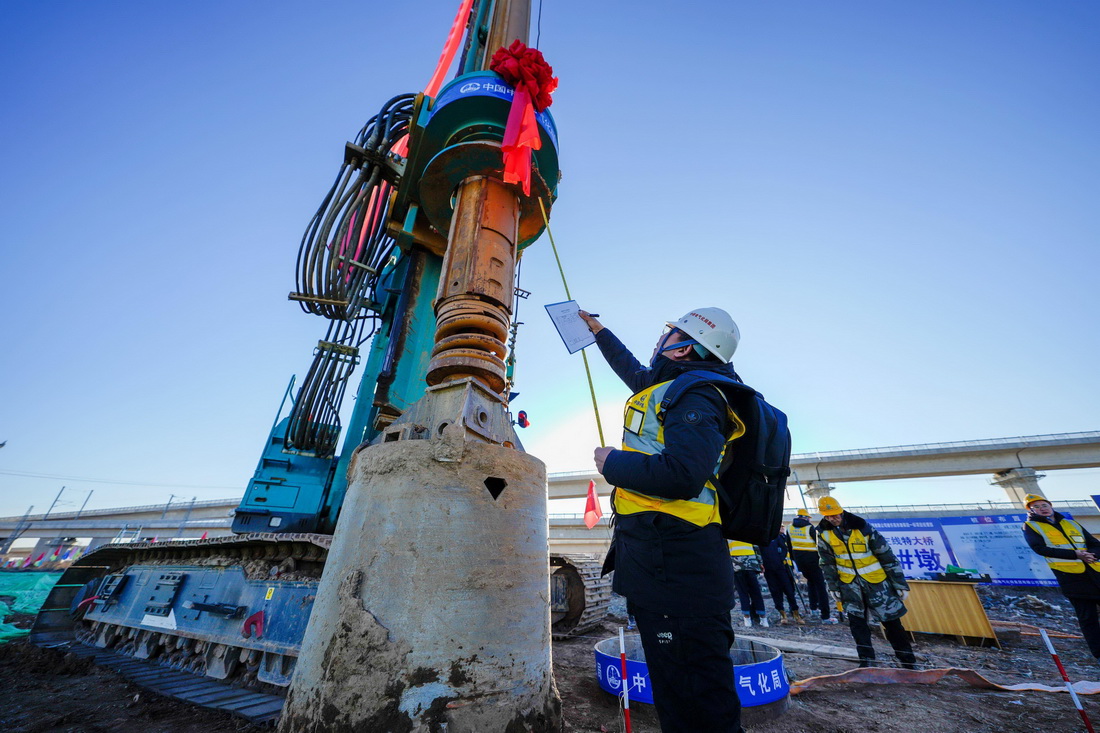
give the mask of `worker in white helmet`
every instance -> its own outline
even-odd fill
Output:
[[[721,526],[716,490],[711,483],[727,441],[743,434],[746,428],[727,405],[721,386],[740,382],[730,362],[739,339],[738,327],[726,312],[717,308],[698,308],[666,326],[646,367],[607,329],[586,312],[581,312],[607,362],[633,393],[625,407],[623,449],[597,448],[594,455],[597,468],[614,487],[613,502],[616,519],[612,545],[605,567],[614,569],[613,589],[625,598],[638,626],[649,670],[655,707],[664,733],[739,733],[740,710],[729,652],[734,640],[729,611],[734,607],[733,572]],[[667,406],[662,401],[675,379],[690,372],[704,380]]]

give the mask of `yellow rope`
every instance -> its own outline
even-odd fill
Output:
[[[601,447],[606,446],[591,373],[585,350],[581,348],[581,352],[588,383],[598,431]],[[549,223],[545,206],[540,195],[538,200],[548,235],[568,301],[572,299]]]

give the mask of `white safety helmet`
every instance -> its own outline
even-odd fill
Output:
[[[675,322],[666,323],[668,326],[678,329],[689,335],[704,350],[726,363],[730,361],[737,347],[740,337],[738,326],[726,311],[715,307],[694,309]]]

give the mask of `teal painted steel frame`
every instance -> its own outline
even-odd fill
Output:
[[[392,339],[398,336],[393,329],[402,327],[396,316],[401,293],[399,285],[406,281],[407,269],[415,264],[417,257],[423,260],[422,270],[409,284],[408,317],[405,321],[404,344],[396,356],[393,379],[389,384],[387,394],[389,404],[402,411],[422,397],[427,386],[424,380],[434,343],[435,329],[434,301],[442,269],[442,257],[420,251],[416,257],[404,252],[394,265],[385,269],[376,292],[388,294],[382,312],[383,327],[373,337],[361,380],[330,488],[326,497],[321,531],[332,533],[348,486],[347,471],[352,456],[358,446],[375,438],[379,433],[375,426],[381,407],[375,404],[377,381]]]

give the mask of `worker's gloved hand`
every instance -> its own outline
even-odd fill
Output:
[[[1075,553],[1079,559],[1087,563],[1096,562],[1096,558],[1094,554],[1086,550],[1075,550]]]
[[[598,472],[603,474],[604,464],[607,457],[614,449],[607,447],[601,447],[594,450],[594,461]]]
[[[600,322],[586,311],[580,310],[578,313],[579,317],[585,322],[589,329],[594,334],[596,334],[604,328]]]
[[[830,591],[830,596],[834,602],[838,603],[841,602],[841,595],[839,591]]]

